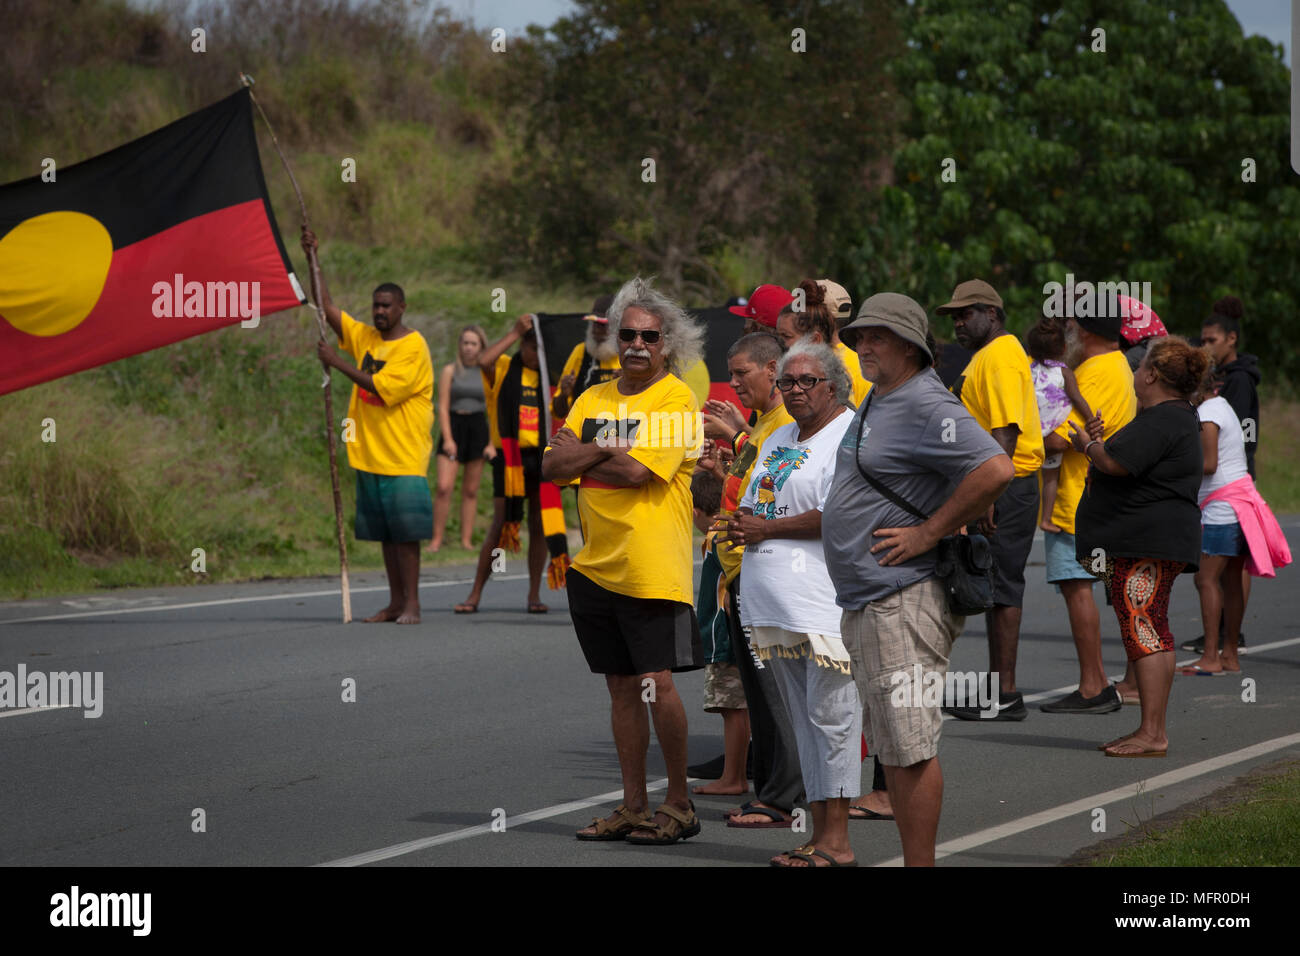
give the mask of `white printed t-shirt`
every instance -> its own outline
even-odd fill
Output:
[[[746,547],[741,569],[741,611],[743,623],[752,628],[780,628],[829,643],[825,649],[813,647],[813,656],[849,660],[840,640],[841,614],[825,560],[821,537],[814,539],[769,539]],[[752,509],[755,516],[768,519],[790,517],[824,506],[834,475],[838,446],[854,418],[851,408],[841,408],[841,413],[808,441],[799,441],[797,422],[779,427],[764,441],[751,472],[751,479],[739,507]]]

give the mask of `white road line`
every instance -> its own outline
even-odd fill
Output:
[[[1143,795],[1150,795],[1163,788],[1291,746],[1300,745],[1300,732],[1259,743],[1128,785],[1088,797],[940,844],[936,848],[936,860],[1007,838],[1041,826],[1056,822],[1076,814],[1085,814],[1098,807]],[[876,866],[901,866],[904,859],[900,856],[883,862]]]
[[[285,593],[175,604],[155,605],[131,608],[111,609],[13,619],[0,619],[0,624],[24,623],[143,613],[267,601],[336,596],[340,595],[340,589],[318,591]],[[472,584],[472,579],[442,581],[427,581],[419,583],[421,588]],[[352,594],[388,591],[388,585],[350,588]],[[527,579],[527,573],[497,577],[493,580],[508,581]]]
[[[407,842],[316,865],[324,867],[346,867],[359,866],[384,860],[491,832],[492,822],[484,823],[440,835]],[[559,804],[507,818],[505,822],[507,828],[522,824],[565,814],[586,808],[605,804],[624,797],[621,789],[580,800]],[[667,777],[647,784],[647,793],[667,788]],[[688,778],[689,783],[697,778]]]
[[[74,704],[66,705],[53,705],[49,706],[25,708],[13,710],[0,710],[0,718],[10,717],[47,711],[58,709],[66,709],[81,706]]]

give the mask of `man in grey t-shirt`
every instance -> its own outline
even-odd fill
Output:
[[[865,300],[855,321],[840,331],[841,340],[859,353],[864,377],[876,383],[839,448],[833,484],[823,510],[823,541],[827,564],[842,612],[841,632],[865,709],[864,725],[870,748],[884,766],[907,865],[933,865],[943,780],[936,756],[942,717],[937,701],[925,707],[915,674],[937,674],[942,685],[952,644],[965,620],[952,614],[942,582],[934,575],[937,541],[983,515],[1015,476],[1011,460],[944,386],[933,369],[933,347],[925,311],[908,296],[884,292]],[[861,469],[931,518],[923,522],[879,493],[861,474]]]

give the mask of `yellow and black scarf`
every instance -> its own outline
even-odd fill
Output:
[[[497,397],[497,418],[504,462],[505,521],[499,541],[499,547],[511,552],[520,551],[520,532],[527,493],[518,438],[521,406],[523,362],[517,353],[509,365]],[[549,588],[558,589],[565,586],[565,572],[571,563],[567,551],[567,537],[559,487],[550,481],[540,480],[538,488],[543,532],[551,558],[547,574]],[[541,433],[542,417],[538,415],[539,445],[544,437]],[[539,387],[539,403],[544,400]]]

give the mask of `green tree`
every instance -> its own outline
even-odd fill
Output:
[[[792,258],[816,262],[830,251],[834,237],[863,215],[873,170],[885,166],[895,109],[883,56],[901,45],[888,5],[855,2],[756,2],[742,0],[578,0],[578,11],[508,50],[510,103],[524,134],[511,171],[487,184],[478,197],[487,251],[497,262],[525,259],[543,271],[584,279],[638,270],[658,273],[667,288],[701,296],[729,291],[710,258],[741,238],[758,234]]]
[[[1038,0],[1007,3],[972,0],[924,0],[901,11],[908,51],[892,69],[900,92],[913,106],[904,126],[908,141],[895,154],[894,185],[884,189],[837,265],[862,291],[904,291],[930,307],[944,301],[957,281],[980,275],[998,288],[1018,329],[1041,316],[1044,284],[1073,272],[1078,280],[1152,282],[1153,306],[1171,329],[1195,336],[1216,297],[1231,292],[1245,301],[1247,346],[1290,375],[1300,373],[1296,348],[1300,299],[1300,193],[1288,159],[1290,76],[1277,49],[1260,37],[1246,38],[1222,0],[1134,3],[1121,0]],[[956,182],[942,181],[942,163],[955,159]],[[1243,160],[1253,160],[1255,182],[1243,182]]]

